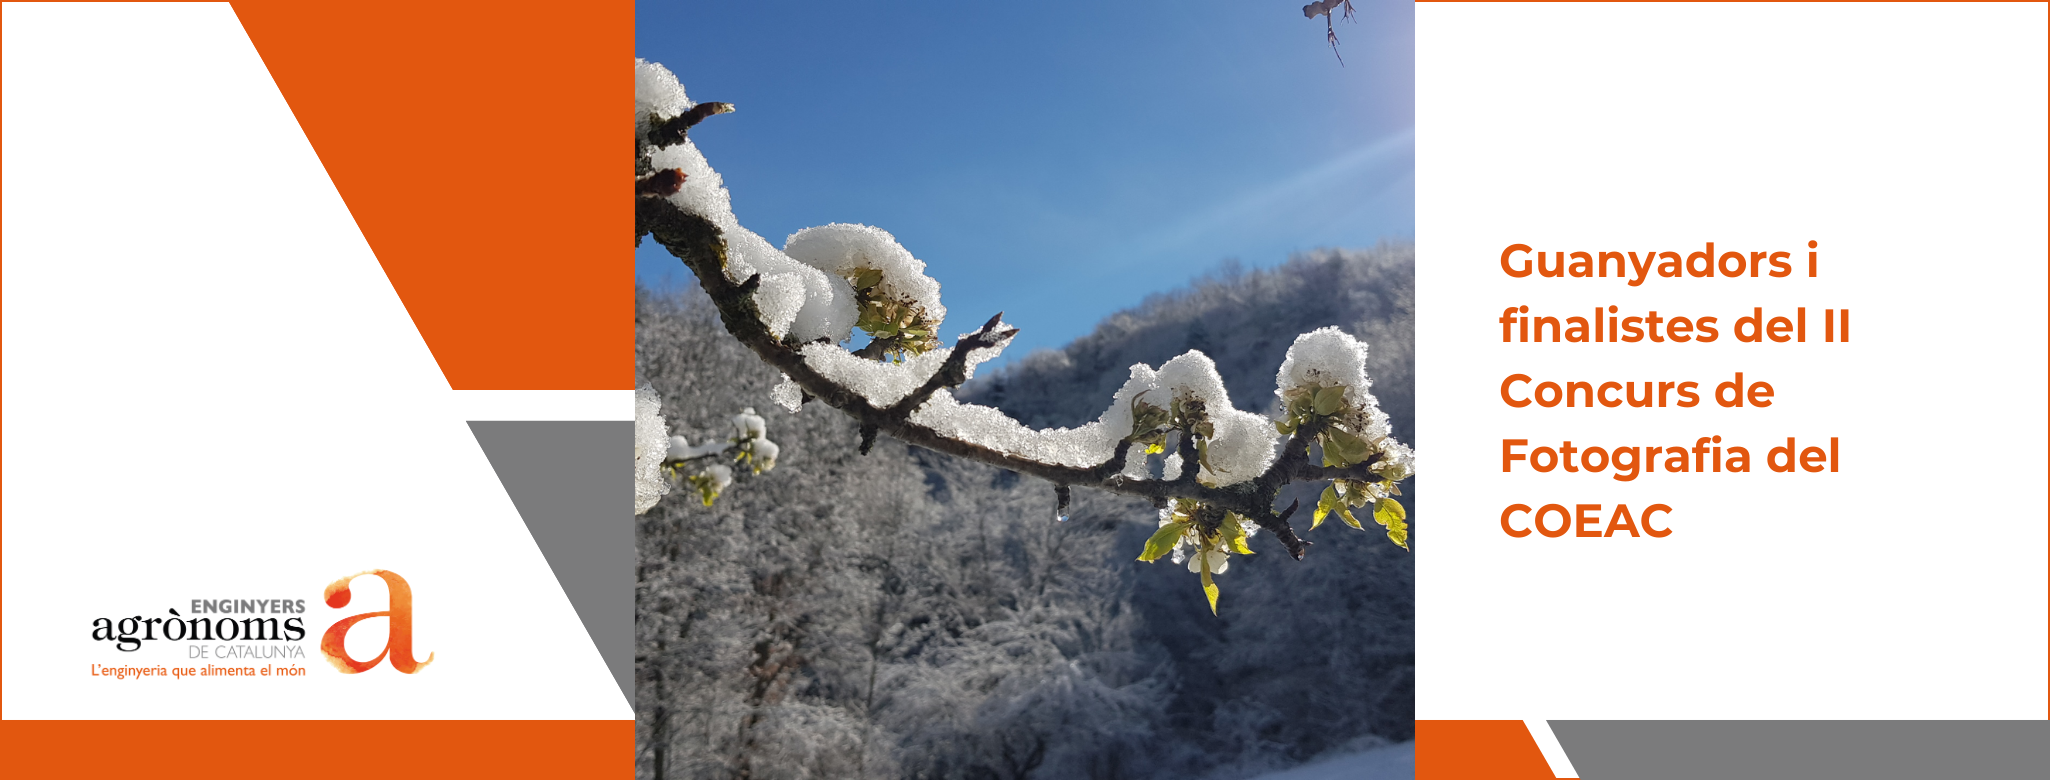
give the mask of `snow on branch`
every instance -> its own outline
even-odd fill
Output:
[[[1304,334],[1292,346],[1276,380],[1285,415],[1277,420],[1235,408],[1211,359],[1193,349],[1155,369],[1140,363],[1097,420],[1075,428],[1033,429],[990,407],[960,402],[951,394],[984,362],[998,355],[1018,331],[998,314],[943,349],[937,335],[946,315],[937,281],[887,231],[837,223],[797,232],[779,249],[737,223],[724,182],[687,135],[693,125],[732,106],[691,103],[675,76],[660,65],[636,60],[636,171],[641,182],[661,179],[657,186],[637,184],[636,243],[649,236],[689,266],[732,335],[785,377],[771,397],[791,411],[813,399],[851,416],[861,428],[864,453],[880,433],[914,445],[1040,478],[1054,484],[1059,516],[1065,517],[1072,486],[1148,498],[1161,510],[1159,530],[1147,544],[1141,561],[1172,555],[1199,574],[1214,612],[1218,595],[1212,576],[1224,572],[1231,555],[1253,554],[1245,539],[1264,528],[1298,561],[1308,546],[1289,525],[1298,506],[1274,507],[1282,487],[1295,482],[1329,481],[1311,521],[1313,529],[1332,513],[1363,529],[1352,509],[1367,510],[1393,542],[1408,546],[1398,486],[1414,472],[1414,453],[1394,438],[1365,373],[1366,345],[1332,327]],[[845,348],[857,329],[870,338],[857,352]]]
[[[766,437],[766,422],[750,406],[731,418],[733,436],[692,445],[685,436],[672,435],[660,411],[660,396],[645,384],[636,389],[635,452],[636,515],[644,514],[674,488],[687,486],[695,490],[707,508],[735,480],[734,463],[757,475],[774,468],[781,446]]]

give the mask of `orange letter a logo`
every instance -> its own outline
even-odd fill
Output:
[[[424,661],[413,660],[412,635],[412,593],[409,585],[401,576],[389,571],[374,569],[345,577],[325,587],[324,600],[330,607],[339,608],[349,604],[351,597],[349,583],[358,576],[371,575],[379,576],[388,585],[390,605],[389,611],[368,612],[352,616],[332,624],[321,640],[321,650],[329,662],[344,674],[360,673],[376,666],[389,654],[394,668],[403,673],[412,674],[432,662],[433,653]],[[385,650],[369,661],[357,661],[349,656],[344,641],[348,630],[357,622],[374,617],[389,617],[389,632]]]

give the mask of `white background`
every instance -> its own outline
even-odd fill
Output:
[[[228,4],[6,5],[4,11],[4,363],[4,717],[9,718],[630,718],[628,705],[463,420],[468,404],[451,391]],[[89,676],[91,665],[186,663],[186,643],[154,642],[131,654],[91,639],[93,619],[187,612],[192,598],[306,599],[305,679],[117,680]],[[416,658],[435,660],[417,675],[398,674],[386,663],[359,675],[340,675],[318,655],[319,634],[340,617],[387,608],[381,581],[360,577],[350,606],[332,610],[319,601],[327,583],[372,567],[398,571],[415,590]],[[373,657],[386,621],[367,620],[349,634],[357,658]]]
[[[1418,7],[1418,436],[1422,469],[1417,526],[1419,718],[2045,718],[2046,709],[2045,361],[2046,19],[2043,4],[1423,4]],[[1820,278],[1647,280],[1508,278],[1497,259],[1514,242],[1547,251],[1789,250],[1802,262],[1810,239],[1820,242]],[[1645,446],[1689,445],[1706,434],[1753,448],[1754,474],[1651,474],[1625,484],[1604,474],[1500,473],[1501,439]],[[1512,372],[1559,381],[1699,381],[1704,398],[1738,370],[1777,389],[1771,409],[1511,409],[1498,400],[1498,385]],[[1724,337],[1713,344],[1501,344],[1501,309],[1522,304],[1561,318],[1606,306],[1717,318]],[[1668,538],[1509,538],[1497,524],[1508,504],[1671,504]],[[1809,306],[1809,344],[1738,344],[1730,328],[1754,306],[1787,313]],[[1814,445],[1841,438],[1842,472],[1786,475],[1764,469],[1765,452],[1791,435]],[[1852,343],[1820,344],[1822,308],[1853,309]]]

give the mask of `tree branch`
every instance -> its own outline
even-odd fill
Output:
[[[967,360],[975,350],[998,348],[1019,332],[1017,328],[996,329],[1004,315],[1000,311],[974,332],[962,336],[943,364],[927,381],[886,410],[887,415],[906,418],[941,388],[952,390],[967,380]]]
[[[650,235],[689,268],[714,304],[727,331],[769,365],[783,373],[807,395],[845,413],[858,423],[862,437],[861,451],[867,453],[878,433],[886,433],[904,443],[1047,480],[1064,496],[1070,486],[1085,486],[1120,494],[1151,499],[1158,507],[1173,499],[1195,500],[1206,507],[1202,520],[1213,530],[1226,512],[1238,513],[1273,533],[1295,559],[1301,560],[1309,544],[1296,536],[1288,522],[1299,501],[1278,512],[1274,506],[1281,489],[1292,482],[1336,479],[1377,480],[1371,471],[1379,456],[1343,469],[1310,464],[1307,448],[1326,422],[1310,423],[1297,430],[1269,469],[1253,480],[1226,487],[1204,485],[1196,478],[1201,469],[1194,436],[1179,430],[1176,450],[1182,463],[1180,473],[1164,480],[1134,479],[1122,475],[1133,441],[1119,440],[1110,459],[1087,468],[1041,462],[947,436],[910,418],[940,390],[956,388],[967,379],[967,360],[978,350],[999,348],[1019,330],[1002,326],[1001,312],[975,331],[961,337],[942,366],[917,389],[886,407],[879,407],[859,393],[820,374],[803,360],[801,344],[788,343],[771,335],[752,296],[761,281],[758,273],[738,282],[728,276],[726,245],[722,232],[707,219],[680,209],[664,197],[636,198],[636,243]],[[653,146],[681,143],[691,124],[720,111],[708,103],[689,114],[657,124],[648,135]]]
[[[1016,329],[996,329],[1000,315],[957,342],[956,349],[935,375],[911,394],[889,407],[877,407],[859,394],[819,374],[804,361],[798,348],[772,337],[751,297],[759,275],[735,284],[726,273],[724,241],[717,227],[701,217],[684,212],[664,199],[640,199],[636,215],[649,234],[691,269],[714,303],[728,332],[771,366],[784,373],[806,393],[856,419],[868,441],[873,429],[906,443],[1040,478],[1058,485],[1087,486],[1119,494],[1158,499],[1190,499],[1241,514],[1273,532],[1298,560],[1307,546],[1292,533],[1285,516],[1272,506],[1280,487],[1298,479],[1322,479],[1327,469],[1312,469],[1304,457],[1283,456],[1264,474],[1247,485],[1220,487],[1203,485],[1195,479],[1199,469],[1193,436],[1181,435],[1178,449],[1183,461],[1182,473],[1172,480],[1127,479],[1121,474],[1132,443],[1120,440],[1111,458],[1093,467],[1081,468],[1045,463],[950,438],[910,420],[910,415],[940,389],[956,387],[965,379],[965,363],[972,350],[996,347],[1016,333]],[[1302,448],[1291,439],[1291,451]],[[1365,471],[1358,466],[1343,472]]]

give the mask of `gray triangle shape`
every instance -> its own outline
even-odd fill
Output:
[[[634,702],[632,666],[635,552],[633,507],[627,480],[633,434],[632,421],[469,421],[472,431],[628,702]]]

